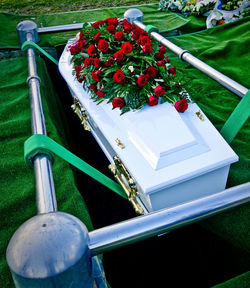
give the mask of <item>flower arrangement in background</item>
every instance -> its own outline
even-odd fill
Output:
[[[122,114],[131,110],[136,110],[140,109],[145,105],[153,106],[167,101],[173,104],[177,111],[184,112],[188,107],[189,98],[184,95],[182,85],[176,78],[176,67],[171,65],[171,61],[166,54],[166,48],[151,40],[147,32],[133,25],[126,20],[119,20],[115,17],[89,24],[85,24],[80,32],[76,35],[76,41],[68,47],[72,56],[73,72],[79,82],[83,83],[84,87],[87,87],[93,100],[99,103],[105,100],[112,103],[113,108],[120,108]]]
[[[237,9],[241,7],[243,3],[243,1],[235,0],[224,0],[220,1],[222,2],[222,9],[225,10],[229,11]]]
[[[211,12],[206,21],[207,27],[207,28],[211,28],[216,26],[219,25],[228,23],[233,22],[242,18],[250,15],[250,1],[248,1],[248,2],[244,0],[240,1],[230,0],[217,0],[217,4],[215,9]]]
[[[162,10],[170,10],[175,12],[179,12],[187,16],[187,15],[192,14],[197,15],[201,15],[213,9],[216,3],[216,0],[165,0],[161,0],[159,4],[159,9]]]

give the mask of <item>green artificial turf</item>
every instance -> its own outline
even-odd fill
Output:
[[[250,16],[235,22],[197,33],[193,33],[177,37],[170,37],[169,40],[184,49],[190,51],[193,55],[234,80],[246,87],[250,87],[249,76],[249,70],[250,60],[249,56],[250,38]],[[208,117],[219,131],[241,99],[226,89],[216,82],[187,63],[183,63],[174,55],[169,53],[171,59],[173,60],[177,67],[181,67],[180,71],[183,76],[183,81],[187,84],[190,95]],[[249,206],[248,205],[212,218],[201,223],[208,229],[219,235],[234,245],[242,248],[250,252]],[[248,119],[230,145],[239,156],[239,162],[235,163],[231,166],[227,186],[230,187],[250,181],[250,151],[249,147],[250,139],[250,120]]]
[[[6,59],[0,61],[0,69],[2,77],[0,77],[0,113],[1,117],[0,126],[0,147],[1,152],[0,167],[1,182],[0,189],[1,198],[0,205],[1,220],[0,225],[0,264],[0,287],[12,287],[13,283],[6,262],[5,255],[8,243],[14,233],[21,224],[36,214],[35,186],[33,170],[27,167],[24,161],[23,150],[24,141],[31,135],[31,119],[29,99],[29,91],[26,81],[28,74],[26,57]],[[56,158],[53,168],[56,193],[59,211],[63,211],[74,215],[83,221],[90,231],[93,229],[87,208],[82,198],[75,185],[73,173],[69,165],[61,159]],[[44,63],[41,59],[37,59],[38,69],[38,73],[41,79],[41,88],[42,98],[48,136],[65,146],[66,144],[63,128],[61,127],[60,106],[49,77]]]
[[[118,17],[122,18],[125,11],[132,7],[125,7],[121,8],[116,8],[106,9],[108,8],[93,10],[89,10],[77,12],[57,13],[53,14],[33,15],[17,15],[5,13],[0,13],[0,20],[1,26],[5,28],[0,30],[0,46],[20,46],[16,31],[16,27],[19,22],[25,20],[31,20],[37,23],[38,27],[43,27],[67,24],[88,22],[91,21],[103,20],[109,17]],[[144,23],[154,25],[161,31],[171,30],[189,23],[189,20],[171,12],[162,11],[158,11],[158,5],[145,5],[138,7],[144,12]],[[69,32],[64,32],[41,35],[39,45],[44,46],[54,46],[65,43],[70,38],[74,37],[77,31],[67,31]]]
[[[217,285],[212,288],[249,288],[250,280],[250,271],[247,272],[242,274],[227,281],[223,283]]]
[[[30,124],[30,114],[28,90],[25,83],[27,75],[27,65],[26,58],[0,60],[0,70],[2,74],[0,78],[0,136],[2,153],[0,166],[1,180],[1,196],[0,209],[1,213],[0,246],[1,255],[4,255],[9,240],[18,226],[30,217],[36,214],[35,203],[35,193],[33,172],[27,169],[23,160],[23,142],[31,135]],[[192,16],[187,19],[180,18],[172,13],[158,12],[156,8],[144,6],[145,23],[159,25],[160,31],[169,30],[182,26],[180,30],[185,35],[168,38],[182,48],[188,50],[195,56],[245,86],[250,87],[249,74],[250,60],[249,56],[250,38],[250,17],[231,23],[200,32],[198,30],[204,30],[204,18],[196,18]],[[237,96],[228,91],[190,65],[179,60],[177,56],[168,51],[172,63],[180,72],[190,95],[219,131],[241,99]],[[23,16],[1,13],[0,18],[1,27],[0,34],[0,46],[16,46],[20,48],[15,29],[18,22],[25,19],[31,19],[45,26],[90,21],[123,14],[121,9],[115,8],[75,13],[77,12],[48,15]],[[231,245],[249,254],[250,250],[249,211],[249,204],[201,222],[201,225]],[[83,201],[74,184],[72,171],[66,163],[56,159],[53,167],[54,171],[59,210],[73,214],[82,220],[92,229],[89,217]],[[231,187],[250,181],[250,151],[249,147],[250,137],[250,121],[248,120],[230,145],[238,155],[240,160],[231,166],[227,187]],[[60,117],[54,107],[59,107],[58,102],[54,103],[54,92],[44,64],[41,60],[38,61],[39,75],[42,79],[42,90],[46,122],[48,133],[51,138],[65,145],[64,133],[60,123]],[[66,32],[47,35],[41,35],[40,46],[56,46],[61,48],[66,43],[67,39],[73,37],[76,32]],[[249,274],[244,274],[221,284],[218,288],[232,288],[236,287],[245,288],[245,283],[249,284]],[[12,282],[4,257],[0,258],[0,287],[12,287]]]

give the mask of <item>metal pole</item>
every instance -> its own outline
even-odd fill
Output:
[[[36,183],[36,194],[37,208],[38,214],[53,212],[57,211],[57,206],[54,183],[52,171],[52,167],[51,162],[48,156],[44,155],[38,155],[34,160],[34,167]],[[35,57],[35,53],[33,48],[28,48],[27,51],[28,69],[29,75],[27,81],[29,87],[30,93],[30,97],[32,120],[32,130],[33,134],[41,134],[46,135],[46,130],[44,117],[41,99],[40,88],[40,79],[37,73],[37,69]],[[35,23],[30,21],[24,21],[21,25],[17,26],[17,30],[19,34],[19,39],[22,44],[25,41],[32,41],[36,42],[40,40],[37,34],[37,27]]]
[[[89,233],[90,241],[89,247],[92,255],[95,255],[101,253],[151,237],[157,235],[167,232],[206,218],[228,210],[239,205],[246,203],[250,200],[250,182],[225,190],[221,192],[183,204],[173,207],[165,209],[142,216],[137,217],[123,222],[102,228]]]
[[[193,66],[210,77],[215,80],[226,88],[234,93],[239,96],[242,97],[250,90],[235,81],[216,70],[202,61],[195,57],[190,53],[186,50],[184,50],[168,40],[161,35],[156,32],[151,32],[150,35],[174,53],[178,55],[181,60],[185,61]],[[142,22],[142,12],[138,9],[130,9],[125,12],[124,17],[129,21],[140,28],[144,30],[146,26]]]
[[[53,26],[38,28],[38,32],[39,34],[46,33],[57,32],[64,31],[77,30],[82,28],[84,23],[74,23],[76,24],[71,24],[63,25]]]
[[[66,213],[57,212],[55,191],[50,159],[45,155],[37,155],[34,161],[34,167],[36,179],[37,205],[38,214],[21,225],[11,238],[7,249],[6,258],[11,271],[15,286],[19,288],[52,288],[56,287],[61,288],[77,287],[82,288],[93,288],[94,278],[92,268],[92,260],[88,246],[89,240],[87,227],[80,220],[73,216]],[[29,76],[27,81],[29,85],[32,115],[32,128],[33,134],[46,134],[45,124],[41,100],[40,89],[40,81],[36,69],[35,54],[32,48],[29,48],[27,52]],[[24,21],[18,24],[17,29],[21,44],[27,40],[37,42],[39,39],[37,32],[37,25],[31,21]],[[95,268],[97,264],[93,264]]]

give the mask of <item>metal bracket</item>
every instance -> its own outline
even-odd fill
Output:
[[[139,196],[137,187],[135,181],[128,171],[124,164],[122,162],[120,158],[116,155],[114,157],[113,156],[114,164],[109,165],[109,169],[110,169],[114,176],[122,187],[127,195],[129,200],[133,206],[133,207],[137,214],[142,215],[144,214],[144,210],[138,202],[136,198],[137,197]]]
[[[73,110],[77,115],[81,121],[81,123],[86,131],[91,131],[90,124],[89,126],[88,120],[88,116],[86,111],[83,107],[79,101],[77,97],[73,97],[74,104],[71,106]]]

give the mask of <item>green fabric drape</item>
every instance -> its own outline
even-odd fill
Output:
[[[0,145],[1,149],[0,168],[1,181],[0,190],[1,199],[0,204],[1,217],[0,226],[0,255],[5,255],[7,246],[11,237],[21,224],[36,214],[36,208],[34,175],[33,171],[26,167],[23,157],[23,145],[25,141],[31,134],[31,125],[29,91],[26,81],[28,75],[26,58],[14,58],[0,61],[0,70],[4,77],[0,77]],[[69,164],[58,158],[53,167],[55,187],[57,194],[58,209],[76,216],[85,223],[89,230],[93,229],[87,208],[82,198],[75,185],[73,173]],[[55,107],[60,107],[59,103],[47,72],[46,66],[42,60],[38,58],[37,61],[38,69],[38,73],[41,79],[41,91],[47,131],[49,136],[54,138],[60,143],[66,145],[63,129],[59,112]],[[12,281],[5,257],[0,257],[0,287],[13,287],[13,281]]]

